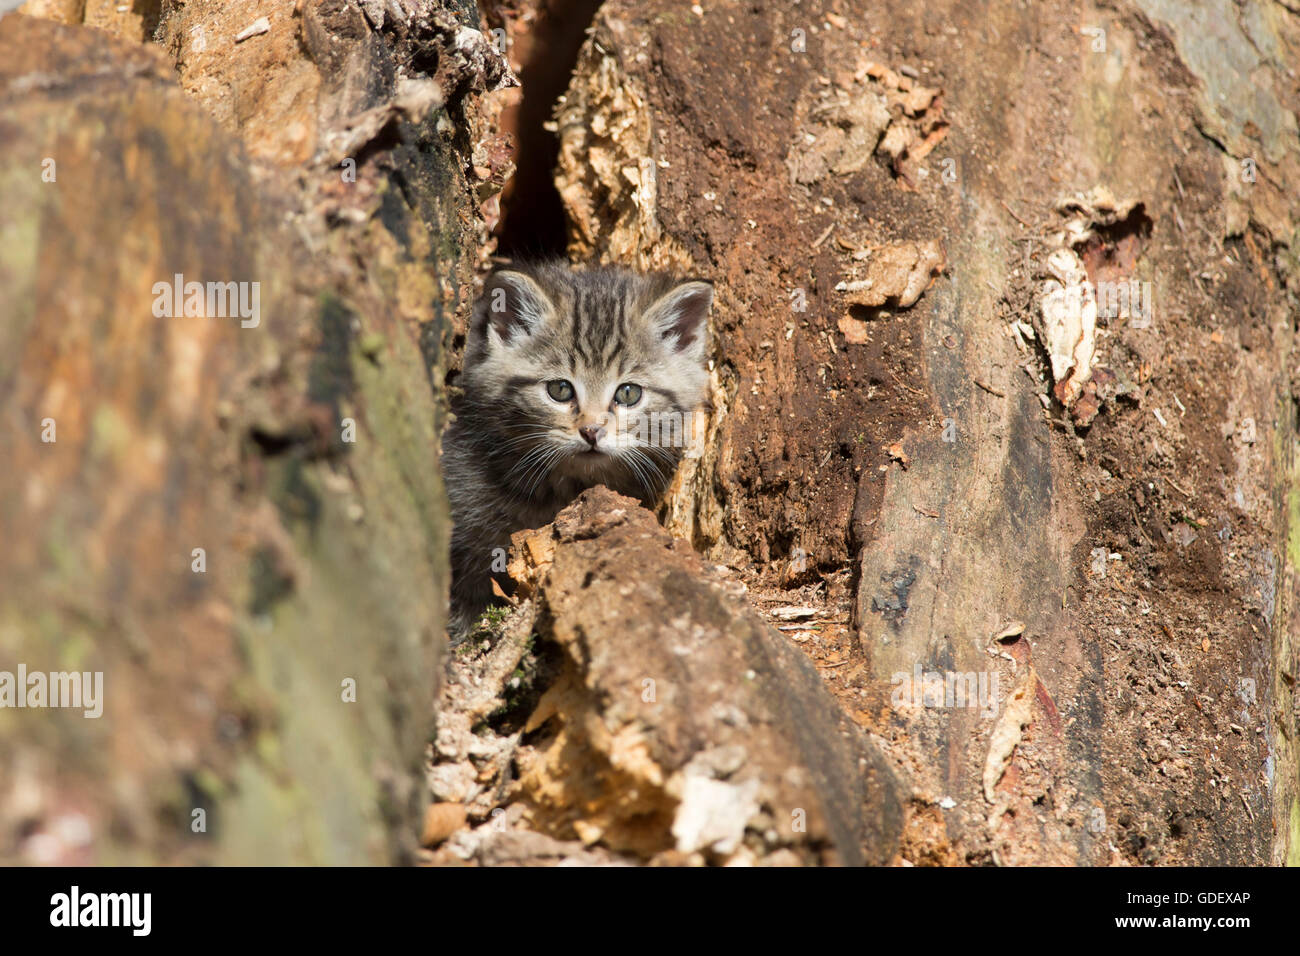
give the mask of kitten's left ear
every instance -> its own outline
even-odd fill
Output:
[[[521,272],[510,270],[500,270],[489,277],[478,305],[475,326],[485,336],[494,335],[497,342],[508,344],[515,339],[533,335],[545,322],[551,308],[546,294],[531,277]]]
[[[646,314],[648,319],[675,351],[681,352],[693,347],[697,349],[702,347],[706,324],[713,300],[714,290],[712,284],[703,280],[688,280],[678,285],[651,305]]]

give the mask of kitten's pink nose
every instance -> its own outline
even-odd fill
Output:
[[[593,449],[596,448],[600,438],[606,434],[606,429],[597,424],[589,424],[580,426],[578,430],[580,434],[588,443]]]

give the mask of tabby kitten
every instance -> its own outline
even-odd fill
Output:
[[[691,424],[707,393],[707,320],[714,292],[710,283],[608,268],[577,270],[557,261],[497,272],[489,278],[471,320],[454,420],[444,436],[442,461],[452,510],[452,638],[461,639],[492,598],[492,573],[515,531],[543,526],[584,489],[600,484],[651,505],[664,492],[684,451],[668,422]]]

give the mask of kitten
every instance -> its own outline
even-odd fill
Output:
[[[459,641],[492,599],[492,564],[509,548],[511,532],[543,526],[584,489],[600,484],[651,505],[659,498],[673,476],[683,452],[679,436],[688,431],[707,391],[708,316],[714,291],[708,282],[634,273],[618,268],[573,269],[562,263],[546,263],[494,273],[488,280],[471,320],[454,420],[444,436],[442,461],[452,511],[452,638]],[[667,419],[682,425],[676,432],[656,426]]]

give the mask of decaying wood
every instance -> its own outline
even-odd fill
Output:
[[[0,23],[0,300],[0,394],[8,469],[0,471],[6,549],[0,549],[0,653],[34,667],[104,670],[106,718],[0,724],[0,844],[23,862],[373,862],[410,859],[423,842],[437,862],[488,865],[774,863],[1250,864],[1300,859],[1297,394],[1294,298],[1300,291],[1300,158],[1293,76],[1300,22],[1289,13],[1245,19],[1228,0],[1121,0],[1084,33],[1073,4],[805,0],[797,4],[608,0],[598,12],[554,121],[571,256],[708,276],[716,282],[708,430],[654,518],[631,502],[594,490],[511,552],[512,606],[451,660],[423,781],[418,769],[444,649],[446,518],[436,459],[444,386],[514,160],[489,93],[515,81],[469,4],[447,0],[268,0],[253,11],[207,0],[126,6],[90,0],[32,0]],[[152,285],[175,276],[261,283],[258,327],[207,314],[158,319]],[[1112,310],[1103,292],[1132,281],[1155,292]],[[195,809],[223,819],[210,838],[191,829]]]
[[[601,8],[559,116],[559,188],[569,210],[573,254],[678,267],[717,278],[715,413],[707,451],[676,485],[665,513],[670,526],[777,605],[842,600],[842,569],[852,569],[854,625],[802,640],[844,705],[865,726],[894,740],[890,755],[915,772],[929,853],[1005,863],[1264,863],[1296,858],[1296,671],[1294,323],[1289,301],[1300,285],[1295,239],[1300,199],[1285,187],[1300,171],[1294,100],[1266,90],[1286,89],[1286,59],[1260,50],[1300,50],[1300,24],[1292,16],[1270,21],[1264,48],[1221,0],[1124,3],[1106,16],[1104,44],[1078,30],[1074,8],[933,2],[887,12],[865,1],[758,6],[724,0],[688,14],[670,2],[608,2]],[[1019,680],[1013,653],[987,654],[987,638],[1009,618],[1023,619],[1038,684],[1020,694],[1027,723],[998,736],[999,714]],[[930,679],[999,678],[994,708],[909,701],[905,691]],[[918,270],[917,281],[877,287],[880,251],[941,243],[947,269]],[[1101,291],[1133,279],[1157,291],[1152,315],[1124,305],[1108,314]],[[1081,293],[1073,310],[1041,322],[1050,280]]]
[[[533,739],[514,756],[521,776],[511,795],[523,806],[526,826],[560,839],[577,839],[641,859],[726,862],[885,863],[897,856],[905,791],[874,744],[842,713],[807,659],[752,610],[740,594],[678,539],[674,541],[638,503],[602,488],[585,493],[547,528],[517,536],[517,550],[548,555],[539,566],[514,565],[531,587],[537,637],[563,651],[559,672],[523,728]]]
[[[0,476],[5,547],[0,555],[0,657],[38,668],[104,672],[103,718],[6,710],[0,741],[0,856],[20,862],[379,863],[412,859],[428,794],[417,775],[442,651],[447,520],[436,460],[442,401],[429,383],[446,365],[443,337],[473,276],[481,240],[475,188],[463,174],[477,141],[475,96],[495,82],[478,46],[455,46],[460,25],[446,7],[426,3],[417,43],[426,51],[447,44],[437,77],[421,73],[402,37],[378,35],[339,3],[264,4],[270,30],[235,43],[248,13],[201,0],[167,8],[166,47],[13,13],[0,18],[0,176],[5,192],[0,259],[0,398],[7,463]],[[154,284],[186,281],[258,284],[260,309],[255,322],[208,308],[159,316]]]

